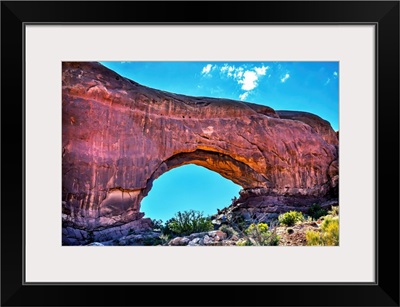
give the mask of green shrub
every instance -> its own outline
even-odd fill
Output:
[[[304,220],[308,222],[313,222],[314,221],[312,217],[307,215],[306,219]]]
[[[181,212],[180,211],[176,213],[174,217],[168,220],[164,229],[163,228],[163,233],[165,234],[188,235],[192,233],[202,232],[207,231],[213,230],[213,225],[210,218],[203,216],[203,212],[192,210]]]
[[[321,226],[323,237],[323,242],[327,245],[335,245],[335,246],[339,245],[339,221],[338,217],[333,217],[327,216],[322,223]]]
[[[143,240],[142,244],[145,246],[155,246],[163,244],[163,240],[161,238],[157,237],[145,237]]]
[[[332,206],[330,211],[328,213],[330,214],[328,215],[337,216],[339,215],[339,206]]]
[[[321,225],[321,232],[312,231],[307,231],[306,234],[307,245],[331,246],[339,246],[339,217],[334,217],[327,215]]]
[[[245,231],[246,234],[252,237],[260,237],[263,235],[268,233],[268,224],[264,223],[259,223],[257,224],[253,223],[249,225],[249,226]]]
[[[171,237],[167,234],[161,234],[159,237],[160,241],[161,239],[161,244],[164,245],[168,243],[170,238]]]
[[[244,231],[247,236],[245,245],[271,246],[277,246],[280,238],[274,231],[270,231],[267,223],[259,223],[257,224],[253,223]]]
[[[252,244],[250,240],[243,238],[242,238],[236,242],[236,245],[239,246],[251,246]]]
[[[155,220],[157,219],[153,219],[151,220],[153,225],[152,228],[155,231],[161,231],[163,228],[163,221],[161,219]]]
[[[324,245],[322,243],[322,242],[320,234],[321,233],[316,231],[310,230],[308,231],[306,231],[306,237],[307,245],[312,246]]]
[[[308,215],[311,216],[314,220],[318,220],[319,218],[328,214],[328,211],[320,206],[319,204],[314,204],[310,206],[307,212]]]
[[[297,211],[290,211],[279,215],[278,218],[278,219],[281,225],[282,224],[288,226],[292,226],[299,222],[300,222],[304,221],[304,217],[302,213]]]

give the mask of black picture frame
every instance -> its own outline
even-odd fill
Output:
[[[231,1],[198,1],[177,2],[132,1],[1,1],[1,10],[1,306],[8,306],[399,306],[399,1]],[[81,23],[133,23],[170,23],[186,25],[190,23],[241,24],[245,23],[310,24],[371,24],[376,26],[376,129],[375,133],[376,143],[376,241],[376,282],[372,284],[349,283],[293,284],[278,283],[274,284],[251,283],[245,284],[191,283],[151,284],[51,284],[29,285],[24,283],[24,244],[23,235],[25,190],[24,163],[25,159],[24,100],[24,25],[28,23],[58,24]],[[354,114],[355,118],[361,114]]]

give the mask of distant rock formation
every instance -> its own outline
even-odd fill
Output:
[[[128,234],[129,229],[146,229],[152,225],[140,210],[140,202],[149,192],[155,179],[173,168],[192,163],[208,168],[243,187],[238,203],[244,198],[249,203],[254,198],[253,206],[263,208],[274,207],[273,213],[298,201],[303,209],[317,200],[322,201],[338,198],[338,138],[328,122],[313,114],[293,111],[277,111],[265,106],[233,100],[202,97],[193,97],[171,93],[143,86],[118,74],[96,62],[65,62],[62,66],[62,182],[63,244],[78,244],[92,237],[98,241]]]

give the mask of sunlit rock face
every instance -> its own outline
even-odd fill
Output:
[[[243,187],[243,191],[258,189],[267,202],[278,199],[284,209],[285,199],[300,199],[304,202],[337,198],[338,182],[338,138],[328,122],[310,113],[290,111],[276,111],[268,107],[239,101],[202,97],[190,97],[149,88],[121,76],[98,63],[92,62],[73,62],[62,64],[62,190],[63,224],[64,229],[70,228],[97,233],[112,229],[121,229],[128,224],[144,228],[150,225],[140,210],[140,203],[150,190],[155,179],[172,168],[191,163],[203,166],[222,175]],[[258,194],[260,206],[266,205]],[[247,202],[251,194],[245,194]]]
[[[330,144],[337,145],[339,144],[338,138],[338,134],[332,128],[329,122],[325,120],[314,114],[298,111],[291,111],[277,110],[276,112],[281,119],[287,119],[300,121],[305,123],[311,127],[316,133],[320,134],[325,141]]]

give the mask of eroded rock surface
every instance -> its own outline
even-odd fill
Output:
[[[92,62],[69,62],[62,65],[62,187],[63,231],[69,235],[67,245],[86,239],[81,231],[99,234],[103,232],[108,239],[123,229],[122,235],[127,235],[126,224],[138,229],[150,228],[151,223],[140,210],[140,203],[150,190],[155,179],[172,168],[191,163],[203,166],[218,173],[243,187],[243,196],[248,203],[251,197],[261,209],[273,204],[274,211],[285,208],[285,202],[295,202],[299,198],[305,206],[316,199],[325,200],[337,197],[338,181],[338,140],[329,123],[313,114],[293,111],[276,111],[268,107],[234,100],[186,96],[149,88],[121,76],[98,63]],[[71,229],[77,229],[82,239],[74,238]],[[250,191],[258,191],[253,198]]]

